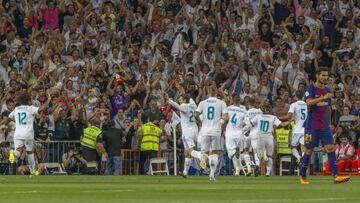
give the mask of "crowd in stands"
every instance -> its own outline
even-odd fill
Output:
[[[227,101],[234,95],[239,95],[244,105],[252,96],[259,102],[272,104],[273,114],[279,117],[286,115],[296,91],[305,91],[306,85],[314,82],[316,68],[327,67],[330,73],[329,86],[334,92],[331,119],[335,139],[340,147],[338,152],[344,154],[345,137],[353,149],[351,156],[342,156],[354,160],[359,146],[360,120],[360,0],[139,0],[0,0],[0,97],[1,101],[0,142],[12,142],[15,123],[5,124],[6,118],[16,105],[19,94],[26,91],[31,93],[33,105],[38,106],[47,101],[47,97],[51,96],[52,100],[47,110],[40,113],[35,124],[36,138],[39,142],[73,140],[79,140],[85,127],[95,119],[100,119],[103,124],[114,119],[116,128],[122,129],[126,137],[123,149],[139,149],[140,139],[139,126],[150,118],[162,129],[161,149],[170,149],[173,145],[172,130],[170,125],[173,109],[164,101],[167,96],[175,100],[187,92],[197,103],[207,98],[207,88],[215,84],[219,89],[218,96]],[[177,136],[181,138],[181,130],[177,129]],[[177,139],[178,145],[181,148],[181,139]]]

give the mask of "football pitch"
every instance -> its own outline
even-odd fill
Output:
[[[189,177],[186,180],[181,177],[167,176],[38,176],[31,178],[28,176],[1,176],[0,193],[0,202],[5,203],[50,203],[57,202],[62,203],[79,202],[83,203],[102,202],[108,203],[113,202],[145,202],[158,203],[167,202],[173,203],[192,202],[209,203],[231,202],[235,203],[274,202],[274,203],[291,202],[359,202],[360,198],[360,177],[353,177],[348,183],[342,184],[333,184],[332,177],[309,177],[310,185],[299,185],[298,181],[298,177],[233,177],[229,176],[225,177],[217,177],[216,182],[209,182],[207,177],[203,176]]]

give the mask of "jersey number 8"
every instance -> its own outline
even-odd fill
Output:
[[[209,120],[213,120],[214,118],[214,112],[215,114],[214,109],[214,107],[213,106],[209,106],[208,108],[207,115],[207,119]]]

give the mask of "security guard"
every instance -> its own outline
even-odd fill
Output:
[[[141,125],[141,138],[142,136],[141,143],[140,164],[140,172],[141,174],[145,174],[145,173],[144,167],[146,160],[156,157],[160,147],[160,139],[161,131],[159,127],[152,123],[152,119],[149,119],[149,122],[145,123],[146,124]]]
[[[100,119],[96,118],[94,119],[93,120],[93,125],[90,126],[84,129],[84,133],[81,139],[82,153],[84,158],[88,163],[91,162],[98,162],[99,160],[99,156],[97,155],[101,154],[107,157],[107,154],[105,149],[102,143],[102,136],[103,132],[100,128]]]

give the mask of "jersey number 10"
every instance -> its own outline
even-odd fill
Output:
[[[260,123],[260,130],[263,132],[268,132],[269,128],[269,122],[267,121],[261,120]]]

